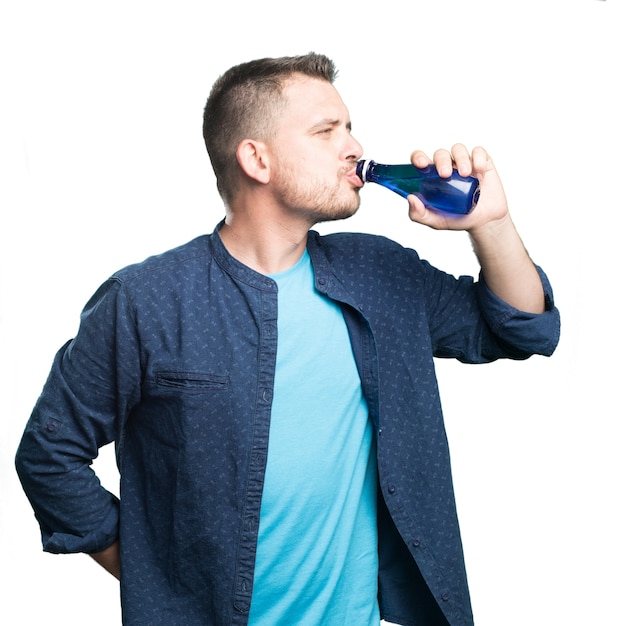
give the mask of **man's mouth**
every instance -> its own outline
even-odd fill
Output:
[[[364,184],[361,178],[356,174],[356,167],[346,171],[346,176],[351,183],[356,187],[359,188],[363,187]]]

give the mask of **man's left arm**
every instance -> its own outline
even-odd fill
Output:
[[[518,310],[538,314],[545,311],[545,296],[542,282],[533,262],[527,252],[510,216],[504,190],[492,160],[483,148],[476,148],[470,153],[462,144],[456,144],[450,152],[438,150],[432,159],[442,177],[452,174],[452,167],[456,167],[462,176],[472,175],[479,179],[481,192],[477,205],[471,213],[465,216],[449,216],[429,210],[414,196],[409,197],[409,217],[414,221],[439,230],[466,230],[469,234],[482,271],[483,279],[491,291],[502,300]],[[414,165],[424,168],[431,160],[422,151],[415,151],[411,158]]]

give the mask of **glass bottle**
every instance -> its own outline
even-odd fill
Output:
[[[466,177],[460,175],[455,168],[452,175],[447,178],[440,177],[434,165],[429,165],[424,168],[418,168],[411,164],[393,165],[379,164],[372,160],[359,160],[356,172],[363,182],[375,182],[397,193],[406,198],[410,194],[414,194],[428,207],[436,211],[461,215],[469,213],[477,203],[480,192],[478,179],[470,176]]]

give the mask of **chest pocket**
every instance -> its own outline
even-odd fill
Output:
[[[152,383],[144,387],[144,397],[138,413],[144,424],[143,428],[154,436],[155,441],[167,441],[169,446],[189,445],[194,441],[201,445],[203,440],[213,436],[212,431],[217,428],[222,428],[232,420],[232,382],[228,374],[219,374],[204,372],[162,370],[154,372]]]
[[[155,381],[158,387],[165,391],[169,389],[173,392],[177,392],[200,393],[208,391],[212,391],[227,390],[230,386],[230,378],[226,375],[221,375],[212,373],[160,371],[155,373]]]

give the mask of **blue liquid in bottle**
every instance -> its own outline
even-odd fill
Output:
[[[405,198],[410,194],[414,194],[428,207],[436,211],[452,214],[463,215],[469,213],[477,203],[480,193],[479,183],[477,179],[471,176],[465,177],[460,175],[455,168],[452,175],[447,178],[440,177],[434,165],[430,165],[424,168],[417,168],[411,164],[395,165],[389,165],[379,164],[372,160],[362,160],[357,163],[357,175],[365,182],[375,182],[397,193]]]

